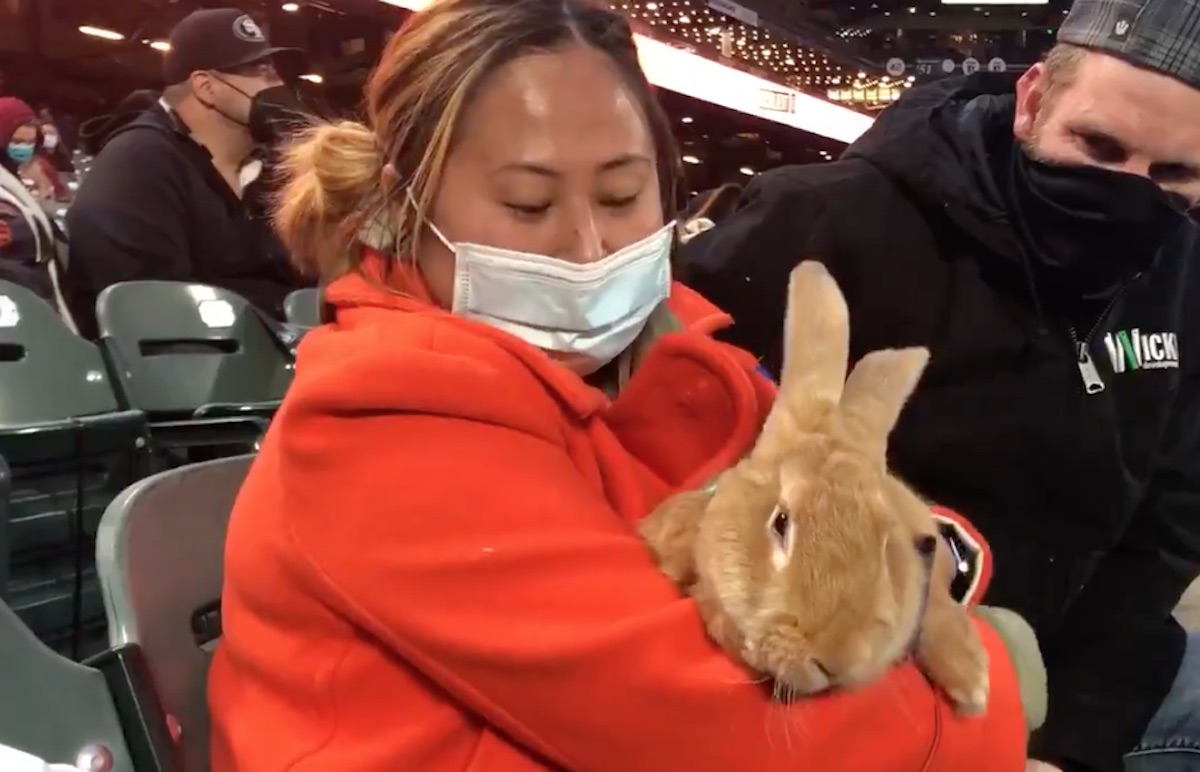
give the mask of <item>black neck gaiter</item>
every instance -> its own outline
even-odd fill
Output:
[[[1016,225],[1039,277],[1059,291],[1067,291],[1083,299],[1102,299],[1115,293],[1134,276],[1150,267],[1163,244],[1188,220],[1182,197],[1166,193],[1148,178],[1094,167],[1057,165],[1035,159],[1018,146],[1013,153],[1010,195]]]

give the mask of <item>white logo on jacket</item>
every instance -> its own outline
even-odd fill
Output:
[[[1161,369],[1177,369],[1180,365],[1180,353],[1178,335],[1173,332],[1145,332],[1137,328],[1116,331],[1106,334],[1104,341],[1114,373],[1118,374],[1140,370]]]

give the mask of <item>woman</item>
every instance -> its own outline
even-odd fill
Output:
[[[39,201],[48,202],[63,200],[67,197],[68,191],[51,162],[44,156],[43,145],[44,139],[35,113],[28,104],[16,97],[0,98],[0,147],[4,148],[3,158],[0,162],[6,169],[24,181]]]
[[[416,15],[389,43],[367,87],[369,126],[346,123],[319,128],[294,148],[277,224],[298,263],[321,276],[330,317],[302,345],[295,381],[237,501],[228,533],[222,639],[210,673],[214,772],[301,770],[641,771],[832,770],[1019,772],[1024,766],[1025,727],[1011,664],[994,632],[980,625],[992,657],[992,703],[986,719],[959,720],[913,667],[899,667],[877,686],[786,706],[707,639],[695,608],[660,574],[631,526],[671,492],[701,484],[746,452],[774,395],[751,358],[707,336],[730,320],[697,296],[668,281],[678,157],[665,120],[640,69],[629,27],[620,17],[583,0],[445,0]],[[386,253],[349,246],[358,234],[383,229]]]
[[[62,131],[48,109],[43,107],[38,114],[38,119],[42,137],[41,150],[41,155],[49,166],[58,174],[72,174],[75,170],[72,160],[72,151],[66,142]]]
[[[56,245],[53,225],[42,204],[23,182],[24,171],[33,161],[38,134],[34,113],[25,102],[11,97],[0,98],[0,279],[13,282],[31,290],[52,304],[56,298],[50,268]]]

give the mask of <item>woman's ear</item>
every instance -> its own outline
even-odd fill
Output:
[[[381,176],[381,181],[385,194],[389,196],[396,191],[400,184],[400,177],[394,165],[390,162],[383,165]]]

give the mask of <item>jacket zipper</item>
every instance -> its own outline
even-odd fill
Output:
[[[1140,272],[1122,286],[1105,307],[1087,334],[1081,340],[1074,326],[1069,327],[1069,332],[1076,356],[1076,361],[1087,395],[1098,394],[1106,390],[1106,385],[1096,365],[1091,353],[1092,340],[1116,305],[1123,297],[1131,286],[1142,276]]]

